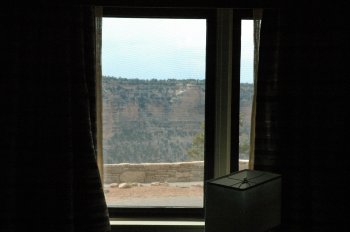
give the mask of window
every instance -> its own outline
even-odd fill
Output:
[[[209,151],[214,147],[213,136],[214,118],[210,112],[214,112],[214,103],[208,96],[214,96],[215,69],[210,65],[215,58],[214,37],[208,35],[213,28],[213,13],[206,11],[177,11],[167,10],[146,12],[105,8],[102,26],[102,111],[103,149],[105,193],[111,216],[126,217],[129,213],[134,216],[167,216],[203,218],[203,180],[213,178],[213,162],[209,162],[213,153]],[[108,33],[117,33],[117,39],[109,42]],[[112,68],[116,68],[117,72],[113,74]]]
[[[206,19],[133,18],[116,18],[104,17],[102,24],[102,82],[103,104],[103,138],[104,178],[105,186],[109,189],[106,193],[107,204],[116,207],[203,207],[204,148],[205,128],[205,113],[206,81],[205,77]]]
[[[102,108],[102,119],[99,127],[102,139],[103,174],[105,185],[105,193],[111,217],[182,218],[190,218],[203,219],[205,200],[203,196],[204,181],[237,170],[239,165],[239,146],[242,141],[239,130],[240,114],[240,94],[241,52],[241,25],[242,15],[238,11],[230,9],[208,10],[134,9],[104,8],[104,14],[102,36],[102,84],[101,88]],[[125,44],[108,42],[106,30],[115,30],[118,41],[124,40]],[[182,33],[187,35],[177,42],[176,37]],[[182,47],[184,50],[173,50],[174,46]],[[170,52],[171,62],[167,63],[166,59]],[[123,58],[124,51],[130,56]],[[150,32],[157,27],[158,32]],[[119,48],[117,54],[112,51]],[[113,73],[114,67],[119,72]],[[113,21],[120,24],[112,25]],[[235,53],[237,47],[240,52]],[[171,195],[164,196],[166,192]]]
[[[251,123],[253,106],[254,84],[254,40],[253,36],[254,34],[254,30],[253,25],[254,21],[250,19],[241,19],[241,39],[240,82],[240,87],[239,126],[239,170],[247,169],[249,160],[250,149],[250,145]]]

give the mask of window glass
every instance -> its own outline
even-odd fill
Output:
[[[106,199],[109,206],[124,207],[203,207],[205,101],[206,19],[161,19],[139,18],[103,18],[102,27],[102,84],[104,185]]]
[[[251,117],[252,113],[252,108],[254,89],[254,37],[253,20],[241,20],[241,26],[242,30],[241,33],[241,63],[240,74],[241,72],[240,81],[240,116],[239,139],[239,168],[240,170],[248,168],[248,164],[250,148]]]

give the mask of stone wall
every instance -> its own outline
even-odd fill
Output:
[[[104,180],[106,184],[113,183],[141,183],[164,182],[184,182],[203,181],[203,177],[204,161],[194,161],[190,162],[162,163],[147,163],[133,164],[129,163],[113,164],[104,164]],[[247,161],[241,160],[239,161],[240,169],[247,169]]]
[[[135,182],[140,183],[165,182],[180,182],[203,181],[203,169],[204,161],[194,161],[192,162],[162,163],[149,163],[133,164],[129,163],[113,164],[104,164],[104,177],[105,183],[120,183],[124,182],[129,183]]]

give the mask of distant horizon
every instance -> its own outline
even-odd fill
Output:
[[[179,79],[173,78],[164,78],[160,79],[154,78],[149,79],[147,78],[128,78],[120,76],[116,77],[117,76],[105,75],[101,75],[104,77],[108,77],[118,79],[136,80],[148,80],[146,81],[155,80],[206,80],[204,79],[187,78],[183,78]]]
[[[206,24],[206,19],[168,19],[122,18],[103,18],[102,27],[102,75],[117,78],[148,80],[191,79],[198,80],[205,80]],[[253,78],[252,65],[252,37],[252,32],[247,36],[245,30],[252,30],[252,24],[250,21],[245,27],[243,21],[242,28],[241,77],[241,83],[252,83]]]
[[[187,81],[191,80],[200,81],[205,81],[205,79],[195,79],[191,78],[175,79],[171,78],[165,79],[158,79],[152,78],[154,79],[137,78],[130,78],[120,77],[120,76],[118,77],[106,75],[102,75],[102,77],[118,79],[135,80],[150,81],[154,80],[159,81],[178,80],[176,81]],[[254,84],[251,82],[241,82],[241,84]]]

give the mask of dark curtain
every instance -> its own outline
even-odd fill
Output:
[[[1,225],[1,231],[56,231],[61,232],[72,231],[97,232],[110,231],[109,219],[96,159],[95,67],[95,28],[94,7],[83,6],[43,4],[33,5],[24,4],[3,8],[2,13],[2,36],[5,40],[2,45],[1,110],[1,132],[3,136],[1,149],[3,158],[2,169],[5,177],[2,184]]]
[[[304,8],[300,7],[294,9],[264,10],[261,28],[259,66],[258,70],[255,143],[255,169],[280,173],[282,177],[282,224],[276,231],[339,231],[348,219],[348,196],[345,192],[345,184],[349,176],[348,167],[349,163],[347,142],[348,134],[346,127],[347,116],[345,112],[348,104],[349,90],[348,70],[346,61],[349,53],[349,21],[346,17],[347,13],[342,11],[338,8]]]

